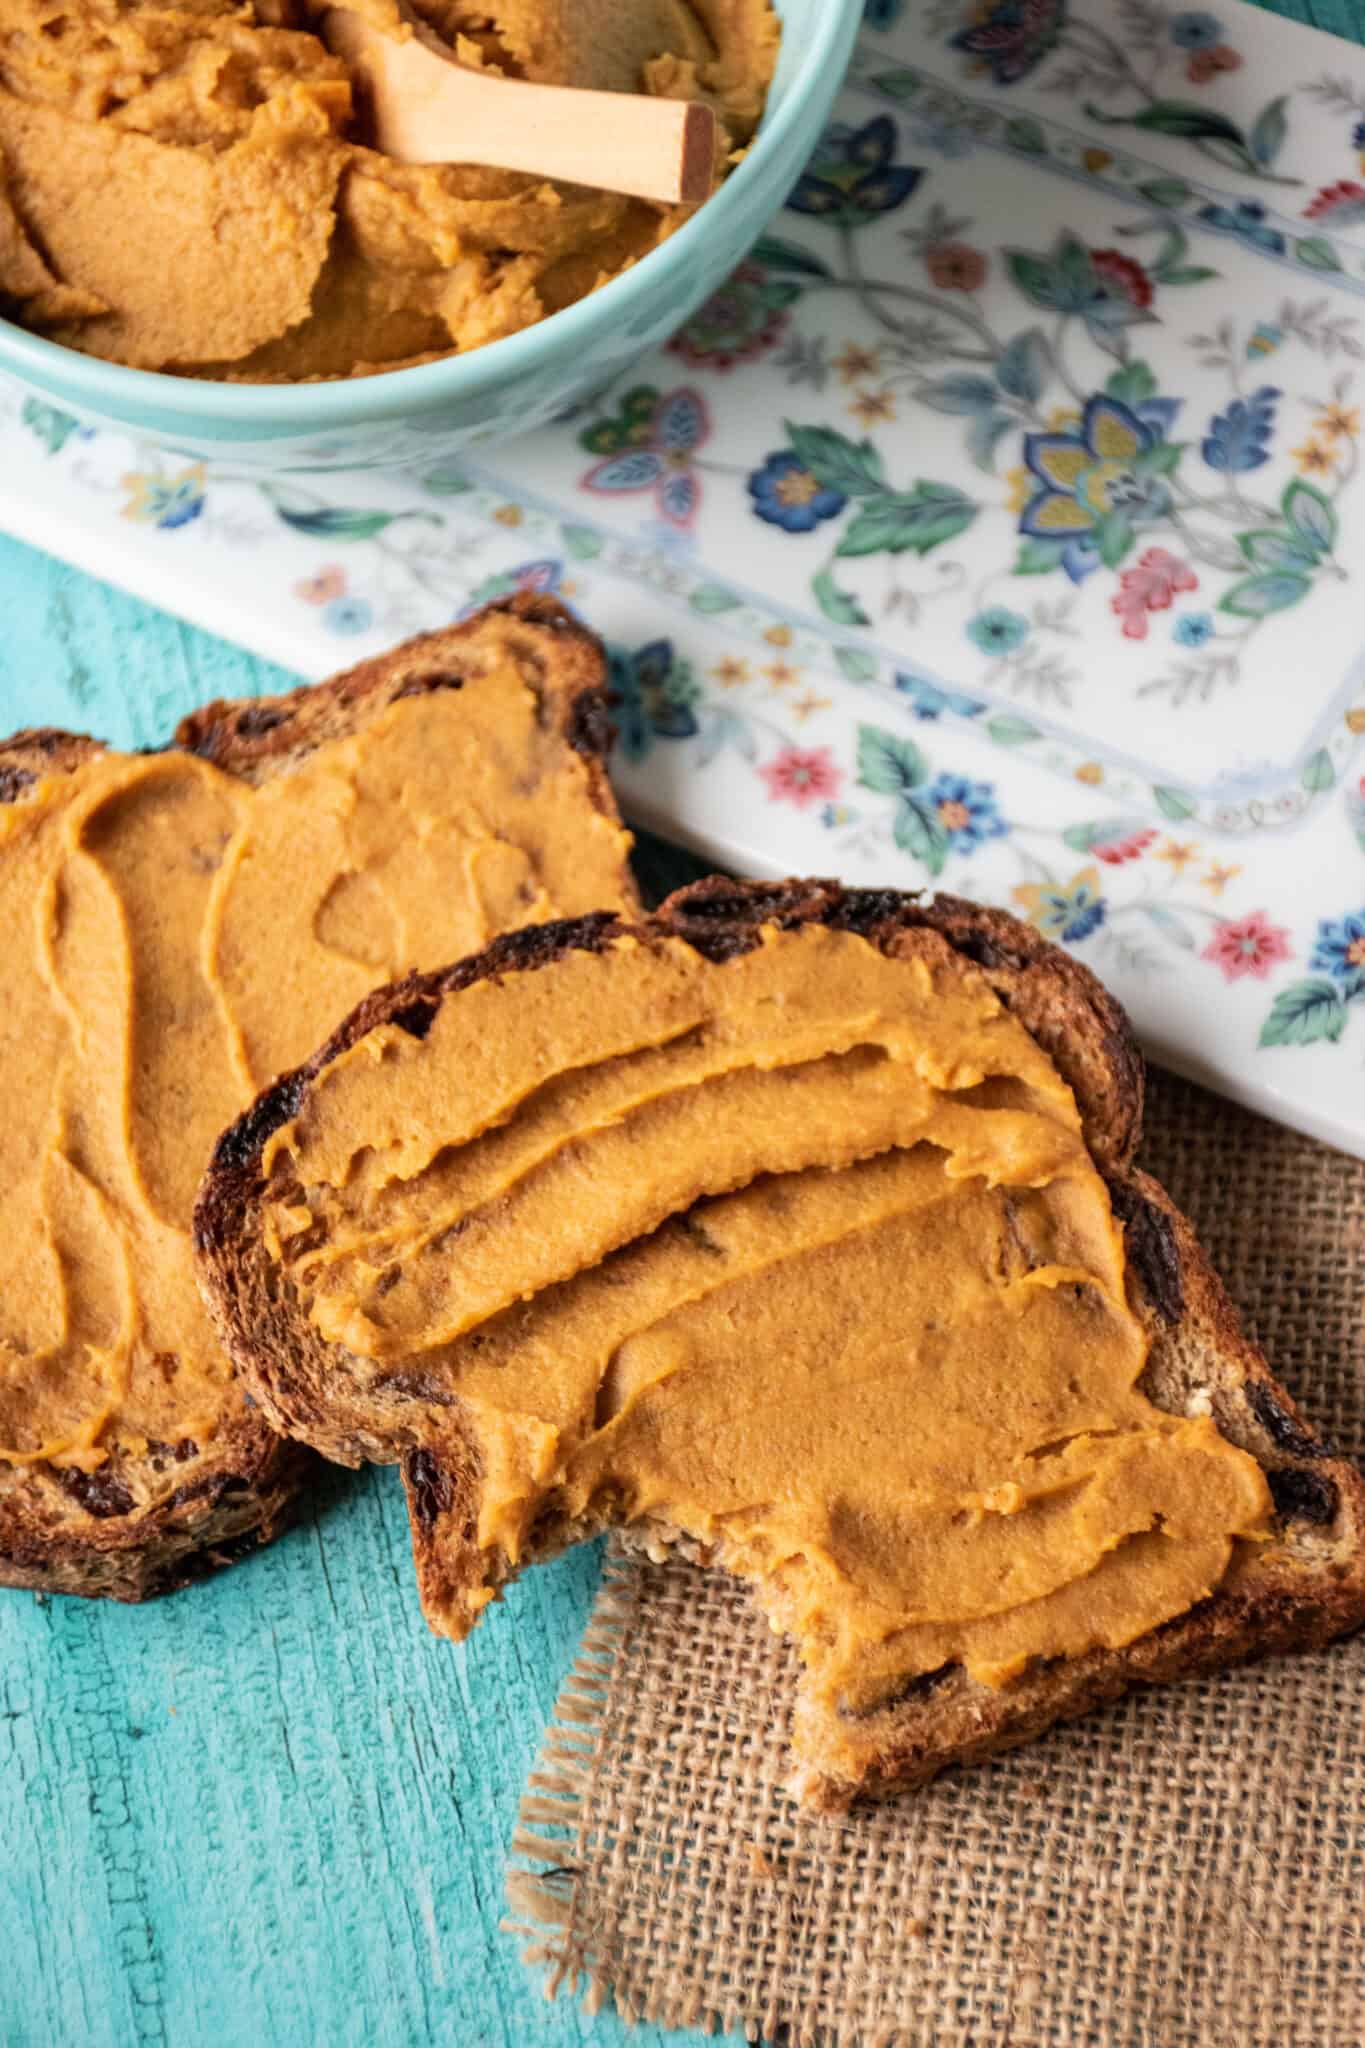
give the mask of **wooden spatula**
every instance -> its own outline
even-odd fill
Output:
[[[504,79],[464,65],[420,21],[406,15],[407,36],[389,37],[349,8],[333,8],[323,18],[322,35],[330,50],[346,59],[366,96],[375,146],[399,163],[459,162],[511,170],[663,202],[700,203],[709,197],[714,184],[717,130],[713,108],[701,103]]]

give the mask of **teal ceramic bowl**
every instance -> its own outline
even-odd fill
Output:
[[[178,378],[102,363],[0,321],[0,370],[92,426],[119,428],[197,457],[223,456],[266,473],[334,468],[396,468],[456,451],[472,442],[522,434],[590,396],[663,341],[719,286],[782,205],[819,138],[846,70],[864,0],[775,0],[784,30],[781,57],[763,126],[747,157],[710,202],[670,240],[605,288],[533,328],[463,356],[347,382],[259,387]]]

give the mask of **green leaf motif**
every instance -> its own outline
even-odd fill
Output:
[[[1056,288],[1051,265],[1046,259],[1022,250],[1005,251],[1008,272],[1017,289],[1033,304],[1048,310],[1057,310]]]
[[[923,864],[931,876],[938,876],[943,870],[949,848],[948,832],[928,805],[905,794],[897,804],[893,820],[893,836],[900,849]]]
[[[1236,538],[1242,553],[1253,568],[1265,572],[1285,571],[1296,574],[1310,573],[1316,565],[1317,555],[1292,535],[1272,529],[1262,529],[1239,534]]]
[[[1179,286],[1188,286],[1218,277],[1220,273],[1215,268],[1199,265],[1183,265],[1165,271],[1160,274],[1160,281],[1168,285]]]
[[[997,744],[1003,746],[1017,746],[1027,744],[1041,737],[1039,729],[1026,720],[1013,714],[1001,714],[988,722],[986,729],[988,736]]]
[[[1022,540],[1011,571],[1015,576],[1031,576],[1051,573],[1060,567],[1067,542],[1026,536]]]
[[[1196,945],[1196,939],[1182,919],[1167,907],[1153,903],[1143,903],[1139,906],[1152,925],[1170,942],[1184,950],[1193,951]]]
[[[1305,762],[1300,778],[1303,788],[1311,794],[1320,794],[1332,788],[1336,780],[1336,770],[1327,748],[1318,748]]]
[[[987,377],[963,373],[915,387],[914,398],[934,411],[951,415],[969,415],[992,407],[997,397],[995,382]]]
[[[788,272],[807,277],[825,279],[831,275],[829,267],[823,260],[803,247],[772,235],[764,235],[752,250],[752,259],[767,269]]]
[[[1180,822],[1190,817],[1196,809],[1195,801],[1179,790],[1164,786],[1153,786],[1153,797],[1162,815],[1173,822]]]
[[[831,568],[827,565],[812,578],[812,593],[823,615],[834,623],[845,626],[866,626],[872,622],[855,597],[849,592],[836,585]]]
[[[1277,996],[1262,1028],[1258,1042],[1261,1047],[1302,1046],[1325,1040],[1334,1043],[1340,1039],[1347,1020],[1347,1010],[1335,984],[1324,978],[1310,978],[1294,982]]]
[[[869,82],[892,98],[908,101],[916,96],[922,83],[920,74],[908,68],[899,67],[874,75]]]
[[[1202,104],[1173,101],[1157,101],[1133,117],[1115,117],[1087,108],[1087,112],[1106,125],[1130,125],[1144,132],[1188,140],[1223,140],[1245,150],[1245,140],[1241,129],[1227,117]]]
[[[928,764],[920,750],[912,741],[879,727],[863,724],[858,729],[857,754],[858,783],[879,794],[902,795],[924,782],[928,775]]]
[[[1287,96],[1280,96],[1265,107],[1254,123],[1249,138],[1250,151],[1257,164],[1267,169],[1279,154],[1287,135]]]
[[[1180,443],[1161,442],[1145,454],[1141,461],[1143,472],[1166,476],[1173,474],[1178,467],[1188,444]]]
[[[388,512],[337,507],[291,508],[276,500],[275,508],[280,518],[293,529],[315,538],[354,542],[372,539],[385,530],[398,515]]]
[[[1096,535],[1097,546],[1101,562],[1105,567],[1116,568],[1130,551],[1134,540],[1133,528],[1128,519],[1121,513],[1110,513],[1102,521]]]
[[[866,502],[834,550],[839,558],[849,558],[881,553],[913,552],[921,556],[963,533],[975,520],[979,507],[954,487],[920,481],[907,493],[885,493]]]
[[[1334,506],[1322,491],[1304,479],[1296,479],[1287,486],[1281,499],[1281,508],[1288,523],[1304,542],[1320,554],[1329,554],[1335,545],[1338,534],[1338,521]]]
[[[575,560],[591,560],[600,555],[604,545],[604,537],[589,528],[565,524],[561,530],[563,543],[567,553]]]
[[[1339,272],[1343,267],[1333,244],[1323,236],[1305,236],[1297,239],[1294,244],[1294,254],[1299,261],[1309,268],[1324,272]]]
[[[996,450],[1001,440],[1014,428],[1015,420],[1004,412],[992,411],[978,416],[971,421],[965,436],[967,450],[976,467],[987,473],[994,473]]]
[[[818,426],[805,426],[786,422],[789,443],[799,462],[825,487],[855,498],[884,492],[886,487],[882,459],[876,448],[866,439],[856,442],[836,429]]]
[[[1106,819],[1081,821],[1065,829],[1062,836],[1065,845],[1079,853],[1090,853],[1096,846],[1120,842],[1142,831],[1146,823],[1146,819],[1130,817],[1112,817]]]
[[[1001,389],[1011,396],[1029,403],[1037,403],[1042,395],[1052,369],[1051,347],[1043,331],[1035,326],[1017,335],[1003,349],[996,367],[996,379]]]
[[[33,398],[27,398],[23,404],[21,414],[22,423],[54,455],[60,453],[80,423],[73,415]]]
[[[451,460],[438,465],[423,475],[420,480],[423,487],[428,493],[439,496],[454,496],[468,493],[475,487],[459,466]]]
[[[835,662],[842,673],[849,681],[860,684],[874,680],[878,671],[878,662],[875,656],[864,650],[848,646],[840,646],[835,649]]]
[[[1286,570],[1244,578],[1231,586],[1219,601],[1219,609],[1234,616],[1258,619],[1289,608],[1298,603],[1310,592],[1312,585],[1309,577]]]
[[[1193,196],[1193,188],[1184,180],[1177,177],[1164,177],[1141,184],[1137,189],[1140,195],[1157,207],[1173,210],[1183,208]]]
[[[1030,117],[1017,117],[1007,122],[1004,133],[1004,140],[1008,146],[1027,154],[1040,156],[1047,154],[1046,136],[1041,123]]]
[[[692,610],[705,616],[712,616],[727,612],[737,607],[741,600],[735,593],[720,585],[702,585],[691,594],[689,601]]]
[[[1106,381],[1105,390],[1108,395],[1130,406],[1141,403],[1155,396],[1157,391],[1157,380],[1150,366],[1141,360],[1134,360],[1112,373]]]

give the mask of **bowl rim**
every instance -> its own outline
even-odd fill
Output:
[[[239,384],[173,375],[106,361],[32,333],[0,317],[0,369],[60,384],[71,402],[118,415],[158,408],[191,428],[213,417],[234,428],[287,428],[315,432],[395,419],[416,409],[474,399],[531,376],[560,350],[584,352],[601,326],[618,324],[649,291],[663,262],[681,264],[710,232],[722,232],[727,220],[743,206],[747,190],[800,124],[812,93],[850,54],[865,0],[833,0],[817,7],[810,35],[791,86],[735,171],[697,214],[666,241],[595,292],[530,327],[462,355],[448,355],[433,363],[378,372],[366,377],[280,385]]]

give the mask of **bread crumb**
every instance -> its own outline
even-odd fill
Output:
[[[1206,1387],[1195,1388],[1186,1401],[1186,1414],[1188,1418],[1209,1417],[1213,1412],[1213,1404],[1210,1390]]]
[[[1027,1800],[1033,1800],[1038,1798],[1042,1795],[1044,1788],[1042,1782],[1036,1779],[1024,1779],[1015,1788],[1017,1797]]]
[[[905,1932],[912,1937],[921,1937],[928,1932],[928,1923],[926,1919],[912,1917],[905,1921]]]
[[[759,1844],[752,1842],[749,1846],[749,1858],[752,1871],[755,1877],[765,1881],[771,1881],[776,1875],[775,1868]]]

